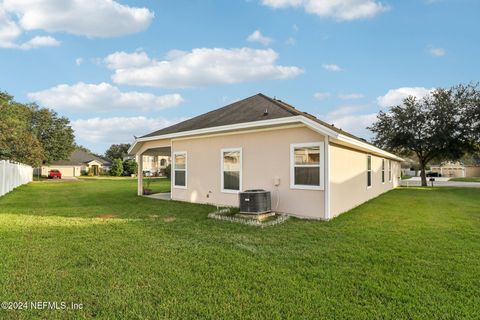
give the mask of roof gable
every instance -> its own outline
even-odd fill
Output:
[[[81,149],[75,149],[72,153],[69,159],[65,160],[61,160],[55,161],[50,164],[55,165],[81,165],[92,161],[96,161],[104,165],[106,165],[110,164],[110,161],[108,160],[92,154]]]
[[[258,94],[253,96],[226,106],[195,117],[149,134],[142,136],[142,138],[193,130],[202,129],[221,126],[242,123],[275,119],[294,116],[298,115],[277,103],[273,100],[261,94]]]
[[[206,133],[231,131],[234,130],[277,125],[282,124],[302,123],[313,130],[329,137],[338,143],[347,145],[365,152],[372,152],[399,161],[404,160],[371,144],[364,139],[355,136],[321,120],[310,114],[303,112],[280,100],[270,98],[262,94],[256,95],[182,122],[135,139],[135,141],[129,149],[129,154],[135,154],[138,150],[140,144],[145,141],[167,138],[174,138],[206,134]]]
[[[270,98],[260,93],[247,98],[233,103],[224,107],[200,115],[190,119],[145,135],[139,138],[145,138],[180,132],[217,127],[227,125],[283,118],[297,116],[303,116],[322,125],[331,130],[357,140],[368,143],[365,139],[360,138],[323,121],[310,114],[301,111],[283,101]]]

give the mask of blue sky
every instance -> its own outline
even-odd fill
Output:
[[[14,95],[21,102],[36,102],[70,118],[79,143],[101,154],[112,143],[131,142],[134,135],[141,135],[260,92],[280,99],[362,137],[370,138],[371,134],[364,128],[374,120],[378,110],[400,102],[403,97],[410,94],[421,96],[433,88],[479,80],[480,34],[480,0],[416,0],[396,1],[358,0],[271,0],[227,1],[202,0],[152,1],[97,0],[87,1],[43,0],[0,0],[0,89]]]

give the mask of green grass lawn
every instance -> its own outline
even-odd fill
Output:
[[[480,177],[470,177],[468,178],[451,178],[450,181],[454,181],[467,182],[480,182]]]
[[[152,189],[153,193],[161,193],[170,192],[171,184],[169,179],[164,178],[152,177],[148,178],[144,177],[143,182],[144,189],[149,184],[150,189]],[[125,177],[107,176],[91,177],[83,176],[78,178],[81,180],[100,180],[123,181],[129,181],[134,183],[133,189],[136,190],[137,177],[131,178],[133,177]]]
[[[209,318],[220,319],[259,318],[324,319],[432,319],[477,318],[479,310],[480,260],[480,190],[456,188],[409,188],[394,190],[329,222],[291,219],[284,224],[264,229],[207,219],[214,207],[136,197],[136,182],[130,179],[118,180],[83,179],[78,182],[36,182],[13,191],[0,199],[0,301],[53,301],[84,304],[82,310],[0,311],[0,318],[29,318],[178,319]]]
[[[412,178],[412,176],[406,176],[402,175],[401,178],[401,180],[407,180]]]

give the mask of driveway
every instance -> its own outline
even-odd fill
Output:
[[[449,181],[450,178],[440,177],[435,177],[434,186],[458,187],[463,187],[480,188],[480,183],[476,182],[465,182]],[[401,186],[421,186],[421,178],[419,177],[412,177],[411,179],[405,180],[401,180]],[[431,182],[428,180],[431,179],[427,177],[427,181],[429,186],[431,186]]]

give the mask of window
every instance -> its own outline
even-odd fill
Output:
[[[175,152],[174,155],[174,163],[173,186],[175,187],[182,188],[186,188],[187,186],[187,153],[185,152]]]
[[[370,188],[372,185],[372,179],[371,162],[371,157],[369,154],[367,157],[367,188]]]
[[[160,161],[160,166],[164,167],[165,165],[166,167],[166,159],[164,158],[163,157]]]
[[[241,147],[236,149],[221,149],[221,182],[222,192],[229,192],[236,193],[241,190],[242,186],[242,151]]]
[[[385,183],[385,159],[382,159],[382,183]]]
[[[392,164],[390,159],[389,162],[389,167],[388,171],[389,177],[389,182],[393,181],[392,180]]]
[[[323,182],[324,171],[323,167],[324,145],[322,141],[317,143],[313,143],[295,144],[291,145],[291,188],[296,189],[304,189],[323,190],[324,183]]]

